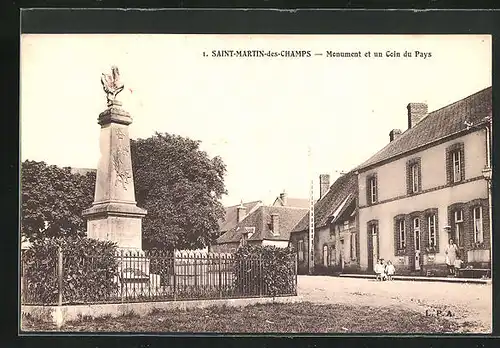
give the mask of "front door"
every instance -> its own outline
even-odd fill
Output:
[[[375,266],[378,262],[379,258],[378,251],[378,239],[376,234],[377,233],[373,234],[373,266]]]
[[[421,230],[417,229],[414,231],[415,247],[415,270],[418,271],[420,270],[421,247],[421,238],[420,231]]]

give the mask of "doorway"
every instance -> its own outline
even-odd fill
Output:
[[[415,251],[414,262],[414,268],[416,271],[420,271],[421,267],[420,268],[421,260],[421,239],[420,224],[420,220],[416,217],[413,222],[414,238],[414,247]]]
[[[379,257],[379,242],[378,238],[377,227],[376,225],[372,225],[371,227],[372,247],[372,270],[373,270],[375,265],[378,263]]]

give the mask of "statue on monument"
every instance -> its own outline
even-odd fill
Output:
[[[101,80],[102,85],[105,92],[107,96],[107,105],[109,106],[113,105],[116,100],[117,95],[124,89],[124,84],[120,80],[120,76],[119,71],[117,66],[111,66],[111,74],[102,73]]]

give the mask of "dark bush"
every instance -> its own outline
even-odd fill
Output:
[[[234,255],[234,282],[236,291],[243,296],[261,295],[265,296],[296,295],[296,290],[295,284],[296,278],[296,265],[295,254],[291,248],[279,248],[272,246],[258,246],[248,245],[239,248]]]
[[[72,238],[52,238],[36,241],[23,254],[23,272],[25,291],[24,301],[34,303],[52,304],[57,303],[59,290],[58,267],[59,247],[63,256],[63,301],[67,303],[90,302],[109,297],[117,291],[118,287],[117,281],[118,265],[116,255],[116,244],[108,241],[100,241],[83,237],[74,237]]]

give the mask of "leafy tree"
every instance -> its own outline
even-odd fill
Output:
[[[224,209],[219,200],[225,192],[224,179],[226,168],[220,157],[209,158],[206,152],[199,149],[200,142],[175,135],[157,133],[150,138],[131,141],[131,150],[137,205],[148,210],[148,214],[143,221],[143,242],[145,249],[161,248],[168,249],[198,248],[207,245],[215,239],[215,234],[218,230],[218,220],[224,217]]]
[[[89,173],[85,175],[72,174],[70,168],[61,168],[53,165],[49,166],[45,163],[27,160],[21,164],[21,234],[31,240],[45,237],[64,236],[85,236],[86,224],[82,216],[82,211],[90,206],[93,200],[95,180],[95,173]]]
[[[219,157],[209,158],[207,154],[199,148],[200,142],[174,135],[164,134],[156,134],[148,139],[131,140],[131,152],[137,204],[149,212],[143,221],[143,244],[145,249],[199,248],[212,242],[218,229],[218,220],[224,216],[224,209],[219,200],[226,192],[223,179],[226,171],[225,165]],[[58,236],[85,236],[86,225],[81,212],[92,205],[95,183],[95,172],[86,175],[72,174],[70,168],[61,168],[54,166],[49,166],[43,162],[25,161],[21,167],[22,217],[21,234],[31,239]]]

